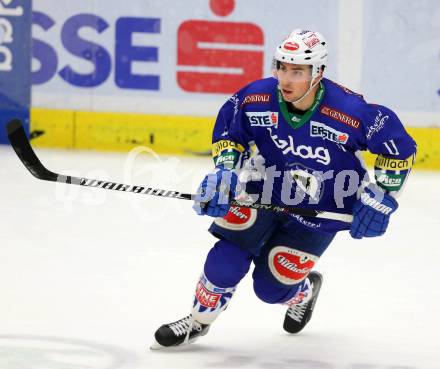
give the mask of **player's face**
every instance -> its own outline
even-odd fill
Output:
[[[306,93],[310,86],[310,82],[312,78],[311,72],[311,67],[308,65],[300,65],[296,64],[280,63],[280,67],[278,68],[276,73],[279,81],[279,85],[284,99],[287,100],[294,100],[302,96]]]

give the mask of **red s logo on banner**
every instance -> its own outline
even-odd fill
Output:
[[[177,45],[177,63],[181,70],[177,72],[177,80],[179,87],[188,92],[231,94],[252,81],[263,77],[264,51],[256,49],[264,45],[264,34],[260,27],[251,23],[205,21],[199,20],[190,20],[181,24],[178,30]],[[210,0],[210,8],[217,16],[227,16],[233,11],[235,4],[234,0]],[[227,69],[224,73],[214,69]],[[241,50],[242,46],[245,46],[245,50]],[[233,69],[239,70],[237,74]],[[254,46],[254,50],[249,46]],[[227,71],[228,67],[232,71]]]

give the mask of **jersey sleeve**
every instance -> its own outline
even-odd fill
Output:
[[[223,167],[227,169],[233,169],[241,160],[244,153],[248,152],[250,143],[253,139],[243,111],[242,104],[243,97],[245,93],[244,88],[229,98],[219,111],[215,122],[212,140],[212,154],[214,161],[216,167]]]
[[[396,197],[400,194],[405,184],[414,162],[417,148],[416,143],[406,131],[402,123],[395,113],[387,107],[380,105],[366,104],[365,114],[362,120],[367,149],[372,153],[377,155],[374,167],[375,177],[377,185],[392,195]]]

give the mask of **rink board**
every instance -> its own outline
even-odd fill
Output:
[[[137,146],[146,146],[160,154],[184,154],[207,155],[211,152],[211,137],[215,118],[177,115],[157,115],[91,112],[61,110],[33,109],[31,113],[31,131],[35,137],[32,141],[33,146],[42,147],[111,151],[128,151]],[[418,153],[415,168],[424,169],[440,169],[440,128],[420,127],[407,127],[408,131],[418,144]],[[374,160],[374,156],[367,153],[366,158],[367,164],[371,165]]]

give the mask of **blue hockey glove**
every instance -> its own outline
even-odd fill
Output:
[[[354,205],[353,210],[353,221],[351,225],[350,234],[353,238],[358,239],[365,237],[372,237],[384,235],[388,225],[390,216],[398,207],[397,201],[392,197],[378,188],[379,187],[371,186],[365,188],[360,197]]]
[[[214,217],[222,217],[227,214],[230,206],[229,201],[238,195],[239,188],[239,183],[237,174],[233,171],[221,168],[217,168],[215,171],[205,176],[198,189],[193,208],[198,215],[206,215]]]

